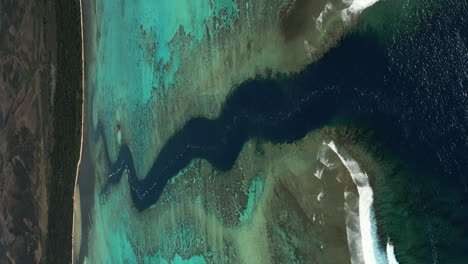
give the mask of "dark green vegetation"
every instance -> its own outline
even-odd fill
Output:
[[[73,199],[74,184],[80,148],[82,89],[82,62],[80,8],[79,0],[55,0],[57,31],[57,80],[53,115],[54,143],[51,155],[52,174],[48,180],[48,234],[46,248],[46,263],[71,263],[72,241]]]

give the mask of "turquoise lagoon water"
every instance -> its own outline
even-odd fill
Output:
[[[100,22],[97,29],[99,36],[96,49],[94,89],[90,91],[93,105],[92,122],[96,127],[98,118],[106,128],[112,128],[121,123],[132,127],[125,131],[127,136],[133,143],[133,150],[140,157],[155,151],[145,148],[153,135],[150,131],[158,130],[153,125],[158,114],[158,100],[167,93],[170,88],[174,86],[175,77],[180,61],[179,55],[188,49],[195,48],[202,39],[206,30],[204,22],[218,16],[222,10],[223,18],[219,23],[219,27],[228,27],[231,19],[235,19],[238,11],[235,3],[229,0],[217,1],[149,1],[105,1],[97,0],[96,16],[100,17]],[[180,29],[191,41],[183,46],[171,43]],[[116,129],[106,129],[107,138],[117,139]],[[110,153],[115,157],[115,144],[109,144]],[[143,167],[137,159],[137,168]]]
[[[112,139],[108,145],[110,157],[115,159],[121,137],[116,127],[121,125],[127,139],[131,139],[134,155],[143,157],[150,153],[156,153],[147,142],[151,141],[158,128],[154,125],[158,114],[159,100],[174,87],[181,54],[191,49],[195,49],[206,35],[205,22],[216,17],[216,29],[223,30],[227,28],[238,17],[237,4],[230,0],[212,1],[169,0],[157,1],[96,0],[87,2],[83,5],[95,10],[89,13],[88,22],[88,34],[96,33],[94,37],[88,36],[95,43],[88,43],[87,51],[95,53],[86,55],[95,59],[92,63],[88,62],[87,78],[88,108],[91,139],[99,120],[105,128],[106,137]],[[185,259],[178,254],[166,259],[158,252],[142,255],[136,252],[134,243],[138,242],[140,238],[131,234],[130,206],[125,189],[129,188],[125,184],[117,194],[110,197],[110,203],[103,206],[98,198],[99,180],[96,175],[94,203],[91,207],[92,212],[100,212],[92,215],[92,223],[89,228],[90,232],[84,248],[90,249],[77,258],[79,262],[92,263],[119,263],[126,262],[133,263],[140,259],[145,263],[206,263],[202,256],[193,256]],[[90,147],[96,174],[101,174],[107,170],[99,161],[99,147]],[[182,233],[163,235],[166,241],[172,239],[173,243],[181,239],[188,239]],[[182,44],[174,40],[181,30],[188,41]],[[140,159],[136,159],[135,164],[139,171],[145,171]],[[107,223],[111,218],[117,220],[111,224]]]

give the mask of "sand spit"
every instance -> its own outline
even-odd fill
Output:
[[[82,0],[80,0],[80,12],[81,34],[82,63],[82,90],[83,96],[82,109],[81,136],[80,151],[76,174],[75,179],[75,183],[73,201],[73,213],[72,236],[72,263],[75,263],[75,256],[78,256],[79,254],[81,242],[81,213],[80,194],[79,189],[78,180],[83,152],[84,132],[85,108],[86,97],[85,88],[85,71],[84,64],[85,66],[84,55],[84,35],[83,12],[83,7]]]

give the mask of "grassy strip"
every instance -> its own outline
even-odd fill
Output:
[[[52,173],[48,180],[48,232],[46,246],[46,263],[71,263],[72,241],[73,201],[74,182],[80,147],[82,90],[81,45],[80,4],[78,0],[55,0],[57,34],[57,79],[53,115],[54,143],[51,156]]]

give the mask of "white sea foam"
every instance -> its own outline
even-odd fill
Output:
[[[380,0],[355,0],[353,1],[347,0],[342,1],[346,4],[349,4],[349,6],[341,11],[341,14],[342,20],[346,22],[350,20],[351,16],[359,14],[364,10],[379,1]]]
[[[395,255],[394,251],[394,247],[389,238],[387,241],[386,251],[387,255],[387,260],[389,264],[398,264],[398,262]]]
[[[327,153],[327,147],[325,146],[320,148],[317,154],[317,160],[318,160],[325,166],[329,169],[333,168],[334,164],[328,161],[330,160],[326,157]]]
[[[344,193],[344,199],[345,203],[344,205],[347,239],[351,257],[351,264],[358,264],[362,263],[363,256],[362,249],[362,243],[359,224],[359,209],[358,204],[359,200],[356,194],[352,192],[346,191]]]
[[[329,160],[327,158],[323,157],[321,157],[320,160],[321,163],[325,166],[330,169],[331,168],[334,166],[334,163],[329,162]]]
[[[328,2],[325,6],[323,10],[320,14],[318,18],[316,20],[316,29],[320,31],[322,30],[322,26],[324,17],[326,16],[329,11],[333,10],[333,4],[330,2]]]
[[[319,179],[321,179],[323,174],[324,168],[320,168],[322,169],[317,169],[314,174],[314,176],[315,176]]]
[[[338,157],[351,175],[353,181],[357,187],[359,196],[359,222],[360,234],[362,242],[362,246],[363,262],[366,264],[372,264],[389,263],[386,254],[380,248],[378,244],[377,230],[375,217],[372,209],[373,203],[373,191],[369,183],[368,175],[362,171],[359,165],[355,160],[348,158],[344,158],[338,151],[333,141],[331,141],[327,144],[324,142],[331,150],[335,152]]]
[[[322,192],[320,192],[317,197],[317,201],[321,201],[323,199],[324,195],[324,193]]]

